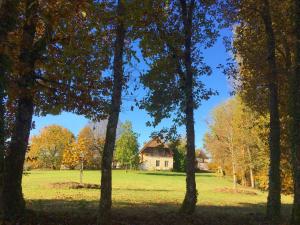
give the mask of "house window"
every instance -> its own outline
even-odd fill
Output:
[[[158,160],[156,160],[156,167],[159,167],[160,165],[160,161]]]
[[[165,167],[168,167],[168,161],[165,161]]]

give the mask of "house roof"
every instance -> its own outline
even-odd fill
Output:
[[[162,140],[158,138],[154,138],[152,139],[144,145],[140,152],[141,153],[142,153],[147,149],[151,148],[155,148],[168,149],[172,155],[173,153],[165,143],[161,141]]]
[[[196,150],[196,158],[208,159],[208,157],[204,151],[202,150]]]

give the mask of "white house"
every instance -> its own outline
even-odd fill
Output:
[[[161,139],[155,138],[146,143],[140,152],[140,157],[141,161],[140,165],[140,169],[145,170],[172,170],[173,168],[173,152],[169,149],[170,148],[159,140]]]

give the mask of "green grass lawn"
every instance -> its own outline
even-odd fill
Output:
[[[185,176],[183,173],[165,172],[153,172],[131,171],[113,170],[113,202],[114,212],[131,216],[137,214],[160,213],[177,212],[183,199],[185,191]],[[73,213],[95,213],[96,211],[100,193],[100,189],[84,189],[54,188],[50,185],[53,183],[66,182],[79,182],[79,171],[30,171],[23,177],[23,189],[24,195],[27,201],[27,207],[37,212],[48,212],[56,214]],[[236,216],[262,214],[264,213],[267,194],[257,190],[247,189],[238,187],[246,193],[225,192],[223,189],[232,189],[232,183],[230,178],[220,178],[211,173],[198,173],[196,177],[198,193],[198,201],[197,214],[215,214]],[[100,171],[84,171],[84,183],[100,184]],[[282,196],[284,217],[288,217],[290,206],[292,200],[291,196]]]

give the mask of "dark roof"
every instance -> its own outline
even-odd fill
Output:
[[[167,148],[169,147],[158,138],[154,138],[152,139],[144,145],[140,152],[142,153],[146,148]]]
[[[173,155],[173,152],[169,149],[168,145],[167,145],[158,138],[154,138],[152,139],[144,145],[140,152],[140,153],[144,153],[145,151],[149,151],[148,152],[155,149],[155,150],[164,151],[168,151],[169,154]]]

